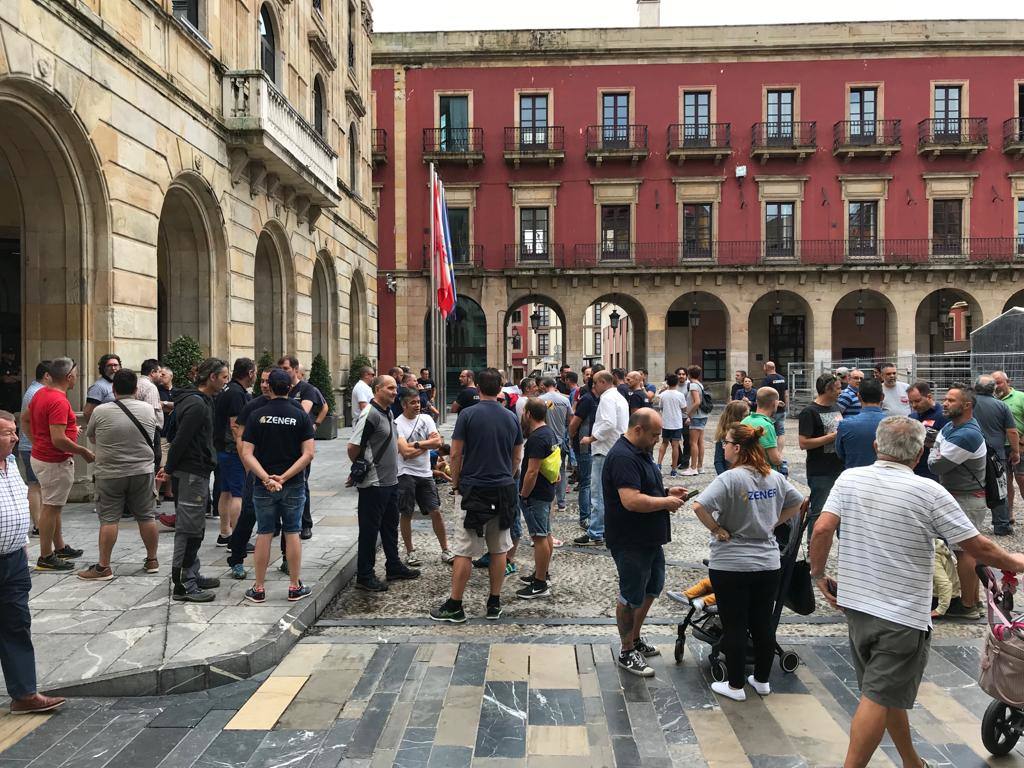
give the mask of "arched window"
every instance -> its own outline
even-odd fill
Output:
[[[275,34],[270,14],[265,4],[260,9],[259,22],[260,49],[261,55],[260,63],[262,69],[276,85],[276,47]]]
[[[354,121],[350,126],[348,139],[349,161],[349,187],[353,194],[357,194],[358,172],[358,149],[357,130]]]
[[[324,95],[321,77],[316,76],[314,80],[313,89],[313,121],[316,132],[322,137],[325,137],[325,118]]]

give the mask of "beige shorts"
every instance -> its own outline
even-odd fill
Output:
[[[165,437],[161,437],[161,468],[165,465],[168,457],[169,451],[170,443]]]
[[[496,515],[485,524],[483,537],[477,535],[475,531],[463,527],[461,523],[457,525],[452,550],[454,555],[476,559],[486,553],[501,554],[508,552],[512,547],[511,529],[500,529],[500,520]]]
[[[74,458],[69,458],[62,462],[52,463],[39,460],[33,457],[31,461],[32,469],[38,479],[40,487],[42,504],[50,506],[62,506],[66,504],[75,479]]]
[[[953,494],[954,498],[976,529],[981,531],[982,525],[988,517],[989,511],[984,496],[976,496],[972,494]],[[955,551],[961,551],[960,547],[954,544],[951,548]]]

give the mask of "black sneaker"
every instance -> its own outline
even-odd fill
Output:
[[[374,576],[364,581],[357,579],[355,586],[358,589],[369,592],[383,592],[388,590],[388,585],[378,579]]]
[[[312,538],[312,527],[303,527],[300,532],[300,540],[308,540]]]
[[[214,589],[220,587],[220,581],[218,578],[210,577],[204,577],[200,576],[197,580],[197,584],[200,589],[205,590]]]
[[[63,560],[54,553],[48,556],[38,558],[36,566],[36,570],[49,571],[73,571],[75,567],[74,563]]]
[[[246,544],[246,553],[250,554],[254,553],[255,549],[254,544],[250,542]]]
[[[461,605],[457,607],[452,604],[450,600],[430,611],[428,616],[433,620],[439,622],[445,622],[458,624],[465,623],[466,617],[464,610]]]
[[[422,572],[418,569],[405,567],[404,569],[388,572],[387,572],[386,577],[388,581],[405,580],[411,580],[419,578]]]
[[[308,597],[311,593],[311,589],[300,581],[298,587],[293,587],[289,586],[287,600],[293,602],[298,601]]]
[[[532,583],[535,579],[536,571],[527,575],[523,575],[519,577],[521,582],[528,584]],[[550,582],[552,577],[550,570],[549,569],[547,576],[546,582]]]
[[[255,587],[251,587],[245,592],[244,597],[251,602],[256,603],[262,603],[266,601],[265,589],[261,589],[257,590]]]
[[[216,547],[227,547],[230,542],[230,535],[226,536],[222,535],[218,535],[216,542]]]
[[[634,649],[640,653],[646,658],[655,657],[660,655],[660,650],[656,647],[646,642],[645,638],[642,636],[634,643]]]
[[[516,592],[516,596],[521,599],[532,599],[550,596],[550,590],[547,582],[533,579],[531,583]]]
[[[54,550],[53,554],[57,556],[58,558],[66,560],[74,560],[79,558],[84,554],[84,550],[73,548],[66,544],[64,547],[58,550]]]
[[[618,666],[634,675],[644,677],[653,677],[655,674],[655,670],[647,664],[642,654],[636,650],[620,654],[617,660]]]
[[[500,618],[502,614],[502,608],[500,603],[487,603],[485,618],[488,620],[496,620]]]
[[[486,554],[471,562],[474,568],[489,568],[490,562],[489,555]]]
[[[573,544],[576,546],[591,546],[595,547],[604,545],[604,540],[600,538],[594,538],[586,534],[573,540]]]
[[[200,589],[197,587],[187,590],[183,587],[175,587],[171,598],[176,601],[200,603],[210,602],[215,599],[215,595],[211,592]]]
[[[33,537],[39,537],[39,531],[38,527],[33,527],[31,530],[30,535]]]

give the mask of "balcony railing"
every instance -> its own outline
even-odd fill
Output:
[[[229,71],[223,79],[223,111],[225,127],[233,134],[228,141],[230,147],[243,149],[250,160],[263,163],[267,174],[275,174],[282,184],[293,187],[299,195],[307,197],[313,205],[334,206],[339,198],[337,188],[337,155],[329,145],[289,102],[262,70]]]
[[[751,137],[752,152],[777,154],[781,152],[790,154],[803,153],[814,150],[817,146],[815,121],[800,121],[798,122],[764,122],[756,123],[752,126]]]
[[[387,163],[387,131],[384,129],[377,128],[372,130],[371,135],[371,145],[372,159],[375,164]]]
[[[687,149],[704,149],[731,148],[731,123],[707,123],[705,124],[672,124],[668,130],[668,150]]]
[[[868,121],[840,121],[834,124],[833,135],[833,154],[846,154],[850,156],[858,154],[890,154],[900,148],[902,141],[900,119],[888,119]]]
[[[599,161],[603,158],[620,157],[629,158],[635,161],[649,154],[648,129],[646,125],[592,125],[587,127],[586,140],[586,152],[588,157]]]
[[[1024,116],[1021,117],[1011,118],[1003,122],[1003,148],[1004,152],[1017,154],[1019,157],[1024,154]]]
[[[425,159],[449,160],[483,159],[483,128],[428,128],[423,130],[423,150]]]
[[[564,126],[539,126],[535,127],[505,127],[504,148],[506,152],[535,153],[560,152],[564,151]]]
[[[464,245],[453,243],[453,264],[456,269],[481,269],[485,268],[484,259],[484,248],[482,244]],[[430,247],[426,244],[423,248],[423,269],[429,274]]]
[[[564,266],[564,244],[529,245],[524,243],[514,244],[505,244],[505,268],[524,267]]]
[[[945,151],[976,152],[988,146],[988,133],[987,118],[935,118],[922,120],[918,124],[918,152],[930,151],[937,154]]]

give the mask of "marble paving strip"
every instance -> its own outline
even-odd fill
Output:
[[[626,705],[633,731],[633,736],[637,743],[641,757],[645,762],[653,760],[670,760],[666,739],[663,735],[656,710],[650,701],[642,702],[633,702],[627,701]]]
[[[453,668],[456,660],[459,646],[455,643],[440,643],[435,645],[429,664],[432,667],[444,667]]]
[[[933,683],[925,681],[921,685],[918,692],[917,703],[925,707],[977,755],[983,758],[992,757],[981,741],[980,726],[981,713],[975,715],[964,707],[945,691]],[[1023,760],[1018,764],[1024,764]]]
[[[530,688],[528,692],[528,724],[539,726],[582,726],[587,722],[584,700],[580,691],[564,689],[544,689]]]
[[[460,644],[454,666],[452,685],[459,685],[479,686],[484,684],[489,651],[489,645],[481,643],[466,643]]]
[[[746,687],[747,699],[743,702],[736,702],[723,697],[719,698],[720,706],[747,755],[778,756],[793,755],[801,752],[787,736],[788,732],[777,722],[767,704],[781,695],[774,693],[765,698],[758,696],[751,687]],[[815,730],[814,724],[808,724],[811,731]]]
[[[160,729],[145,728],[136,735],[134,739],[118,752],[110,762],[105,763],[105,768],[137,768],[144,765],[152,765],[166,757],[189,733],[191,729],[184,727]]]
[[[319,668],[326,670],[352,670],[361,672],[357,676],[357,680],[372,658],[377,647],[375,644],[347,644],[329,643],[330,648],[326,656],[320,661]]]
[[[435,743],[431,751],[427,766],[431,768],[470,768],[473,763],[473,751],[471,747],[451,746],[442,746]]]
[[[527,735],[527,751],[529,755],[562,756],[584,756],[589,754],[589,746],[586,726],[557,726],[529,725]]]
[[[297,676],[310,675],[314,669],[318,667],[331,648],[330,644],[308,643],[297,643],[276,668],[272,671],[271,676]]]
[[[347,752],[347,757],[358,758],[368,758],[374,755],[375,750],[394,707],[397,697],[397,693],[375,693],[370,699],[355,729],[351,743]]]
[[[719,709],[691,710],[688,715],[704,756],[709,768],[751,768],[751,763],[747,758],[742,747],[725,714]]]
[[[670,685],[651,687],[652,702],[662,734],[670,751],[672,745],[696,744],[696,738],[680,699],[674,687]]]
[[[378,683],[376,691],[383,693],[400,693],[411,666],[416,653],[416,646],[412,644],[403,644],[398,647],[393,654]]]
[[[407,727],[405,731],[396,753],[394,764],[396,768],[426,768],[428,765],[436,729],[428,728]]]
[[[244,766],[255,752],[266,736],[265,732],[259,731],[233,731],[225,730],[220,733],[194,763],[192,768],[224,768],[228,766]]]
[[[188,768],[194,764],[199,757],[212,743],[233,715],[232,711],[214,710],[201,720],[199,724],[192,728],[182,741],[163,758],[156,768]]]
[[[519,643],[514,644],[496,643],[490,646],[489,658],[485,674],[485,680],[506,681],[528,681],[530,676],[530,663],[531,645]]]
[[[65,738],[70,732],[96,713],[97,709],[96,705],[80,701],[75,701],[66,705],[60,713],[60,717],[54,718],[52,713],[40,716],[30,732],[20,737],[17,742],[3,748],[2,757],[11,760],[31,760]],[[0,723],[8,724],[10,720],[32,720],[36,718],[20,716],[11,718],[8,712],[4,711],[0,716]]]
[[[525,754],[527,731],[527,684],[520,681],[492,681],[485,683],[480,710],[480,717],[475,746],[475,757],[499,757],[522,758]]]
[[[364,667],[364,671],[353,691],[351,697],[353,699],[369,699],[379,680],[396,647],[392,644],[377,645],[371,658]]]
[[[849,739],[848,735],[830,715],[822,704],[812,696],[795,694],[773,694],[763,700],[774,719],[796,747],[795,751],[814,764],[841,765],[846,755]]]
[[[274,730],[268,733],[245,764],[246,768],[291,768],[306,767],[319,750],[325,736],[325,731],[303,730],[289,730]]]
[[[0,753],[2,753],[33,731],[46,723],[53,715],[52,713],[35,716],[14,716],[5,710],[0,713]]]
[[[580,689],[580,682],[576,664],[576,655],[574,646],[530,645],[529,650],[529,684],[531,688],[554,689]]]
[[[345,752],[353,736],[357,723],[353,720],[339,720],[327,732],[313,761],[309,764],[308,768],[337,768],[344,758]]]
[[[308,679],[308,676],[270,676],[260,687],[225,727],[225,731],[236,730],[271,730],[285,710]]]
[[[78,768],[97,768],[106,764],[144,728],[152,717],[152,713],[130,714],[120,712],[93,738],[85,743],[78,751],[71,755],[64,754],[66,765]],[[58,751],[53,757],[62,754]]]

